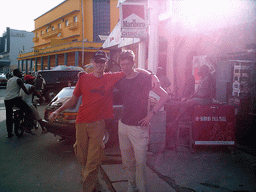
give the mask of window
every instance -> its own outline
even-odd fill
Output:
[[[36,33],[36,37],[38,37],[38,33]]]
[[[93,0],[93,41],[98,42],[102,42],[102,41],[99,37],[99,35],[108,35],[110,32],[110,0]]]
[[[52,26],[52,31],[54,31],[54,26]]]
[[[65,20],[65,26],[68,26],[68,20]]]
[[[58,26],[59,29],[61,29],[61,23],[59,23]]]
[[[76,22],[77,22],[77,16],[75,16],[74,18],[73,16],[73,21]]]
[[[43,35],[43,31],[41,31],[41,35]]]
[[[46,30],[46,33],[50,32],[49,31],[48,27]]]

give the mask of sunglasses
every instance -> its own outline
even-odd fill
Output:
[[[95,59],[94,62],[97,63],[105,64],[106,61],[101,59]]]

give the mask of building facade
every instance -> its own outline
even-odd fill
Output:
[[[33,40],[34,44],[33,51],[22,54],[19,55],[19,68],[26,73],[30,71],[35,71],[49,69],[59,65],[76,66],[82,67],[85,65],[90,63],[90,60],[94,52],[98,50],[102,45],[104,36],[107,36],[114,27],[118,21],[119,15],[117,4],[117,0],[67,0],[35,19],[35,27]]]
[[[2,72],[6,73],[18,67],[18,59],[17,59],[20,53],[25,52],[29,52],[33,49],[33,45],[34,45],[32,40],[33,38],[33,34],[34,33],[20,30],[11,29],[7,27],[6,31],[0,39],[0,56],[1,54],[0,63],[0,72]]]

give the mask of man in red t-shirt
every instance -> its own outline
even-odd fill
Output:
[[[82,95],[82,103],[79,109],[76,121],[76,142],[74,145],[75,154],[79,162],[82,166],[83,181],[82,186],[84,191],[89,192],[94,190],[98,181],[97,176],[103,154],[103,147],[104,149],[103,141],[105,124],[104,120],[113,118],[113,90],[115,83],[125,76],[123,72],[111,73],[103,73],[107,63],[107,56],[105,52],[101,50],[94,53],[93,59],[94,69],[93,73],[85,74],[80,76],[73,93],[72,97],[63,104],[63,105],[50,115],[49,119],[53,121],[58,115],[61,112],[77,103],[79,97]]]

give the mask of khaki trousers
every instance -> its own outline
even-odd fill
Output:
[[[119,134],[119,141],[122,159],[124,169],[126,172],[128,179],[128,191],[135,191],[137,188],[140,192],[144,192],[147,191],[146,186],[146,153],[148,149],[149,137],[149,132],[148,127],[135,126],[131,126],[123,124],[120,120],[119,122],[118,132]]]
[[[103,155],[103,146],[104,148],[103,141],[105,124],[104,120],[101,120],[96,122],[90,123],[82,123],[76,124],[76,142],[74,145],[74,151],[77,159],[80,164],[81,164],[82,168],[82,172],[83,180],[82,184],[83,190],[85,192],[91,192],[95,188],[98,181],[98,173],[101,163]]]

